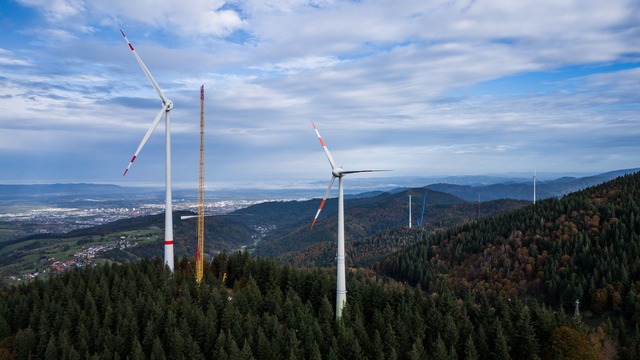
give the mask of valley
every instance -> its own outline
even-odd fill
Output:
[[[0,273],[6,281],[13,282],[57,271],[56,263],[68,264],[72,267],[94,265],[98,263],[135,261],[148,256],[161,256],[163,217],[162,192],[101,185],[79,184],[60,185],[0,186]],[[517,209],[530,203],[525,200],[494,200],[478,202],[467,201],[455,195],[433,190],[439,188],[463,196],[472,192],[485,192],[487,198],[513,193],[514,182],[478,186],[434,184],[419,188],[395,188],[387,192],[369,192],[348,195],[346,203],[347,219],[347,253],[349,266],[368,266],[379,259],[425,239],[431,234],[483,218]],[[207,217],[205,256],[210,258],[221,252],[245,250],[257,256],[273,257],[282,262],[305,267],[334,267],[335,247],[336,199],[329,198],[324,212],[312,232],[308,229],[311,217],[318,205],[318,200],[273,200],[288,193],[266,191],[262,200],[255,191],[245,199],[234,199],[238,194],[217,194],[208,198],[205,210]],[[194,195],[187,191],[179,191],[175,200],[176,256],[190,258],[195,253],[195,219],[179,220],[181,214],[193,213],[196,208]],[[630,171],[624,170],[580,179],[563,179],[546,183],[562,193],[562,183],[569,190]],[[410,194],[417,200],[426,194],[424,206],[418,200],[412,203],[412,214],[426,214],[422,226],[406,230],[408,212],[407,199]],[[95,247],[100,247],[89,259],[84,253]],[[305,191],[291,191],[290,196],[301,196]],[[122,200],[122,193],[131,195]],[[542,192],[540,197],[551,196]]]

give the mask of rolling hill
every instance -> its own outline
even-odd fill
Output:
[[[238,210],[228,216],[208,218],[207,223],[205,252],[211,257],[218,252],[246,248],[256,255],[271,257],[300,266],[333,266],[337,199],[328,199],[320,218],[312,232],[308,228],[319,203],[319,199],[303,201],[269,201]],[[457,196],[433,190],[434,184],[424,188],[398,189],[388,192],[371,192],[348,196],[346,204],[347,261],[355,266],[365,266],[388,254],[425,238],[418,230],[405,233],[401,229],[398,236],[390,235],[392,230],[407,226],[407,195],[414,195],[412,211],[415,225],[422,211],[421,195],[428,194],[423,227],[430,231],[439,230],[476,220],[478,213],[478,203],[465,201]],[[43,266],[43,257],[64,261],[88,246],[115,244],[122,236],[138,239],[133,247],[105,252],[99,255],[118,262],[162,255],[161,233],[155,230],[162,229],[164,218],[158,214],[153,216],[122,220],[92,228],[78,230],[63,234],[42,234],[0,244],[0,266],[14,265],[10,268],[0,267],[4,274],[34,270]],[[71,201],[78,198],[77,190],[92,191],[110,198],[123,189],[119,187],[85,184],[59,185],[2,186],[0,193],[7,194],[12,191],[45,194]],[[195,220],[181,221],[175,216],[176,255],[189,257],[195,252]],[[484,217],[525,206],[527,201],[497,200],[480,203],[480,215]],[[553,181],[561,189],[584,186],[629,170],[622,170],[589,178],[575,179],[566,178]],[[483,187],[494,194],[513,195],[513,186],[524,184],[502,184]],[[448,186],[449,191],[457,189],[470,195],[480,188]]]
[[[640,173],[635,173],[566,196],[561,199],[552,198],[508,213],[483,219],[429,235],[424,239],[393,254],[372,266],[379,272],[427,289],[440,279],[446,282],[459,293],[472,291],[485,294],[492,298],[509,298],[536,299],[554,307],[571,308],[576,300],[580,301],[584,309],[599,314],[612,312],[636,321],[640,319],[640,303],[635,299],[640,291],[640,200]]]
[[[6,276],[41,271],[56,261],[64,262],[68,260],[83,261],[76,255],[91,247],[99,247],[107,251],[100,252],[97,257],[119,262],[134,261],[143,258],[163,257],[163,243],[164,213],[121,220],[98,226],[80,229],[61,234],[38,234],[10,241],[0,242],[0,274]],[[209,217],[205,225],[205,235],[213,239],[215,233],[216,242],[205,249],[210,256],[222,251],[232,252],[241,247],[251,245],[255,231],[232,217]],[[196,219],[180,220],[180,215],[193,214],[186,212],[174,212],[174,236],[181,241],[175,241],[175,251],[178,257],[189,257],[195,253]],[[117,245],[124,240],[128,241],[124,245]]]
[[[426,215],[421,228],[416,225],[409,230],[406,217],[400,216],[395,218],[391,215],[386,215],[386,221],[393,225],[384,230],[365,233],[360,236],[348,236],[345,245],[345,249],[348,265],[354,267],[362,267],[367,266],[377,260],[419,241],[432,232],[441,230],[477,219],[478,203],[459,202],[454,204],[445,205],[435,204],[427,206],[425,211]],[[335,265],[337,217],[333,216],[324,223],[318,231],[322,237],[317,236],[315,242],[299,250],[292,245],[293,250],[283,252],[276,256],[280,261],[303,267],[330,267]],[[387,214],[390,208],[380,208],[377,213],[360,209],[347,216],[344,229],[347,234],[351,231],[356,232],[360,229],[373,228],[378,220]],[[519,208],[528,205],[526,201],[506,199],[481,203],[481,217],[485,217]],[[313,237],[313,232],[306,229],[300,229],[303,235],[288,234],[274,241],[288,241],[300,245],[304,236]],[[401,192],[398,200],[401,201],[405,192]],[[350,220],[349,216],[355,218]]]
[[[223,216],[207,217],[205,235],[205,253],[212,256],[221,251],[231,252],[241,248],[247,248],[258,256],[272,257],[297,264],[331,266],[331,246],[335,238],[337,199],[328,199],[321,217],[313,231],[309,231],[309,225],[319,203],[318,199],[303,201],[275,201],[256,204]],[[10,241],[0,242],[0,273],[7,275],[36,272],[56,261],[76,260],[78,253],[91,246],[107,246],[116,244],[122,239],[130,240],[130,246],[100,252],[97,257],[119,262],[130,261],[148,257],[162,256],[162,229],[164,225],[164,215],[159,214],[120,220],[103,225],[75,230],[62,234],[37,234]],[[358,240],[399,227],[406,226],[408,213],[408,194],[427,194],[424,225],[430,229],[447,227],[475,218],[477,214],[477,204],[468,203],[452,195],[424,189],[411,189],[392,193],[370,193],[349,197],[345,203],[348,219],[346,223],[348,240]],[[196,219],[178,220],[184,212],[174,212],[174,223],[175,253],[177,257],[190,257],[195,253]],[[495,201],[481,204],[482,216],[526,205],[524,201]],[[323,260],[307,258],[315,252],[318,246],[324,249]],[[380,252],[359,253],[363,264],[370,257],[379,257]],[[412,210],[415,215],[422,211],[422,204],[414,201]],[[301,251],[306,251],[299,256],[295,254]]]
[[[408,195],[418,196],[427,193],[424,226],[430,229],[447,227],[476,218],[479,204],[466,202],[452,195],[427,189],[417,188],[382,194],[370,197],[345,200],[345,235],[347,243],[368,237],[392,229],[408,226]],[[278,227],[263,238],[256,248],[255,255],[262,256],[276,257],[282,260],[289,259],[296,253],[310,247],[313,253],[322,242],[327,249],[335,242],[337,227],[337,198],[327,200],[322,213],[313,229],[309,228],[320,200],[312,200],[304,203],[304,209],[295,209],[302,212],[302,216],[295,221],[287,223],[288,226]],[[504,211],[526,205],[525,201],[503,201],[481,204],[481,215],[485,216],[496,212]],[[415,224],[422,211],[422,203],[413,201],[412,206]],[[320,266],[329,266],[328,262],[315,260],[308,263]],[[260,204],[239,211],[249,212],[262,206],[273,206]],[[293,216],[288,209],[282,208],[289,218]],[[272,209],[271,216],[278,217],[279,213]],[[333,255],[325,254],[324,259],[332,259]],[[300,265],[306,262],[296,263]]]

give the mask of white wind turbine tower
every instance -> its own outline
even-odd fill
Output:
[[[538,179],[537,176],[537,169],[535,168],[534,167],[533,185],[533,203],[535,206],[536,200],[536,181],[539,180],[546,184],[542,179]]]
[[[332,177],[329,185],[311,225],[313,227],[323,207],[336,178],[338,178],[339,182],[338,211],[338,239],[337,262],[337,277],[336,300],[336,321],[341,318],[343,308],[346,303],[346,286],[345,263],[344,217],[343,177],[348,174],[365,172],[388,171],[386,170],[345,170],[341,167],[335,165],[335,162],[318,131],[313,121],[312,124],[329,162],[332,170]]]
[[[412,202],[411,204],[412,195],[409,195],[409,228],[412,228],[412,215],[411,210]]]
[[[536,200],[536,183],[537,175],[536,177],[537,171],[534,167],[533,185],[533,203],[535,206]]]
[[[123,175],[126,175],[141,150],[159,123],[163,115],[165,119],[166,166],[166,170],[165,174],[166,182],[165,217],[164,254],[164,260],[166,265],[172,272],[174,269],[173,232],[172,205],[171,178],[171,162],[170,139],[170,112],[173,107],[173,102],[165,97],[157,83],[131,44],[122,30],[120,30],[124,38],[143,71],[155,89],[162,101],[162,108],[156,116],[151,126],[147,131],[140,144],[133,156]]]

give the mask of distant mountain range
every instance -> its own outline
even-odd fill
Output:
[[[154,188],[146,188],[124,187],[108,184],[74,183],[72,184],[0,184],[0,213],[3,213],[17,206],[24,208],[37,208],[38,206],[57,207],[89,208],[96,207],[98,203],[102,206],[129,207],[136,206],[140,203],[160,203],[164,195],[162,189]]]
[[[525,182],[517,182],[513,181],[489,184],[490,185],[462,185],[451,183],[439,183],[426,186],[426,188],[443,192],[455,195],[467,201],[478,201],[478,196],[483,201],[509,198],[514,199],[533,201],[533,176]],[[553,180],[548,180],[537,176],[536,187],[536,199],[541,199],[553,197],[560,197],[573,192],[608,181],[623,175],[634,173],[640,171],[640,168],[613,171],[592,176],[578,178],[574,177],[563,177]]]
[[[110,195],[112,196],[133,193],[142,193],[157,192],[161,190],[157,188],[150,188],[125,187],[109,184],[77,183],[64,183],[62,184],[0,184],[0,198],[7,198],[14,199],[23,197],[48,196],[58,196],[62,197],[67,196],[92,195]]]
[[[480,194],[482,200],[493,200],[503,198],[526,200],[532,200],[533,184],[533,177],[524,177],[520,174],[486,175],[431,177],[389,177],[356,179],[351,180],[344,192],[357,197],[363,197],[379,195],[383,192],[398,192],[408,188],[426,187],[433,190],[449,193],[468,201],[477,201]],[[164,187],[129,187],[107,184],[77,183],[64,183],[62,184],[0,184],[0,200],[45,201],[55,202],[57,200],[84,197],[99,197],[104,200],[123,200],[123,196],[139,198],[153,198],[162,199],[164,195]],[[313,198],[321,195],[326,184],[319,183],[305,187],[274,189],[250,188],[211,190],[207,192],[207,196],[214,199],[264,199],[262,200]],[[610,180],[619,176],[640,171],[640,168],[618,170],[584,177],[562,177],[554,179],[538,176],[537,192],[539,198],[556,197]],[[196,189],[174,189],[174,198],[197,199]]]

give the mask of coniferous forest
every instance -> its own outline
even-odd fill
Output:
[[[0,358],[19,359],[638,359],[640,354],[640,175],[634,174],[557,199],[549,199],[512,212],[471,222],[439,233],[415,232],[418,242],[373,264],[370,268],[349,269],[347,279],[348,301],[341,321],[335,322],[335,269],[302,269],[263,258],[252,258],[248,253],[220,254],[205,264],[205,278],[200,286],[194,281],[193,263],[183,258],[171,274],[158,259],[74,270],[55,277],[6,288],[0,291]],[[574,307],[575,299],[580,301],[579,312]],[[393,231],[383,235],[392,238]]]
[[[340,322],[336,322],[334,312],[335,276],[320,270],[300,270],[263,259],[254,260],[246,252],[228,256],[221,254],[208,266],[206,279],[200,287],[196,286],[189,263],[185,260],[179,263],[173,275],[163,268],[160,260],[76,270],[45,281],[40,280],[4,291],[0,308],[1,357],[21,359],[365,359],[459,359],[560,358],[564,354],[578,354],[580,359],[597,358],[609,344],[603,331],[593,334],[573,317],[540,304],[536,301],[524,302],[517,299],[490,301],[484,296],[457,297],[447,286],[434,285],[435,292],[429,293],[390,280],[384,281],[369,271],[356,271],[349,274],[348,304]]]

